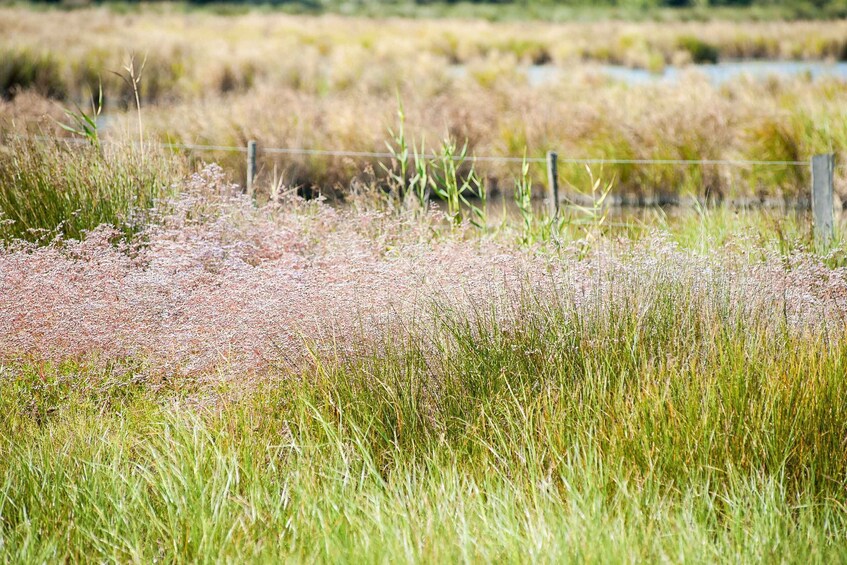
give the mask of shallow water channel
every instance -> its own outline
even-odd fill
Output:
[[[742,77],[756,79],[804,77],[814,80],[822,78],[833,78],[847,82],[847,62],[781,61],[727,61],[714,64],[693,64],[682,66],[669,65],[660,71],[653,71],[616,65],[599,65],[570,67],[550,65],[526,65],[518,67],[520,72],[524,73],[530,85],[538,86],[554,82],[578,73],[597,74],[632,85],[642,85],[658,83],[673,84],[688,75],[699,73],[703,75],[712,83],[718,85]],[[467,76],[468,68],[463,65],[455,65],[450,68],[451,74],[456,77]]]

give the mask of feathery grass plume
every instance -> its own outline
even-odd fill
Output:
[[[475,244],[453,229],[438,237],[413,213],[344,215],[322,204],[293,199],[283,206],[258,211],[236,194],[219,169],[211,167],[187,181],[182,199],[136,249],[117,249],[102,230],[65,245],[0,247],[0,480],[0,555],[9,560],[101,559],[190,561],[212,557],[241,561],[370,559],[542,561],[708,558],[718,561],[841,559],[847,518],[839,500],[847,475],[845,450],[847,383],[843,378],[847,276],[811,255],[723,247],[704,254],[682,250],[663,234],[644,241],[598,241],[589,254],[560,248],[552,255],[489,240]]]

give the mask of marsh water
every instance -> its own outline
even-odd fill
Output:
[[[552,83],[576,74],[589,74],[600,75],[632,85],[645,85],[659,83],[672,84],[679,81],[685,76],[699,73],[704,76],[712,83],[717,85],[743,77],[762,80],[770,78],[788,78],[797,77],[815,80],[822,78],[833,78],[847,82],[847,62],[779,61],[752,61],[746,60],[721,62],[714,64],[693,64],[681,66],[669,65],[658,71],[654,71],[617,65],[599,65],[570,67],[550,65],[526,65],[518,67],[520,72],[524,74],[531,85],[538,86]],[[463,65],[455,65],[450,68],[453,75],[459,77],[467,75],[469,69]]]
[[[737,61],[712,64],[691,65],[682,67],[668,66],[659,72],[608,65],[600,68],[600,72],[610,77],[632,84],[648,84],[658,82],[667,82],[672,83],[678,81],[688,73],[701,73],[714,84],[719,85],[731,80],[745,76],[755,79],[803,77],[813,80],[821,78],[835,78],[842,81],[847,81],[847,62],[834,63],[789,61]],[[530,71],[535,77],[529,79],[544,82],[544,74],[538,70]]]

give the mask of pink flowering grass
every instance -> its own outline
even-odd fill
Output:
[[[312,356],[310,349],[348,351],[360,342],[376,342],[434,326],[432,320],[443,312],[467,317],[495,311],[490,323],[510,325],[520,316],[532,315],[532,305],[558,305],[570,313],[600,321],[612,311],[623,309],[645,318],[661,302],[674,299],[705,323],[718,317],[743,317],[753,330],[782,328],[793,333],[841,336],[847,309],[847,278],[843,269],[830,269],[811,254],[780,255],[723,248],[704,255],[678,249],[667,237],[658,234],[639,242],[596,241],[588,253],[577,246],[556,251],[519,247],[500,238],[480,239],[460,229],[449,229],[434,216],[422,218],[395,212],[344,212],[318,202],[291,201],[257,210],[239,198],[216,167],[210,167],[189,180],[180,199],[162,203],[144,234],[130,243],[118,242],[118,234],[106,225],[88,233],[80,241],[59,239],[42,248],[20,242],[7,244],[0,253],[0,353],[4,361],[21,360],[56,363],[68,360],[142,364],[144,374],[209,376],[222,375],[245,381],[275,366],[297,367]]]
[[[11,241],[0,248],[0,559],[23,562],[107,560],[120,562],[275,561],[542,562],[598,561],[841,562],[847,554],[847,512],[841,502],[847,484],[846,273],[809,252],[784,253],[738,237],[700,253],[679,247],[669,232],[619,241],[596,232],[569,245],[519,246],[522,234],[505,229],[487,234],[421,211],[348,209],[294,199],[255,210],[212,166],[184,182],[178,199],[162,201],[143,218],[147,228],[133,240],[104,225],[79,240],[58,239],[47,245]]]

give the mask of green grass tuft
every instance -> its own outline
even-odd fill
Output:
[[[181,161],[160,151],[148,151],[143,157],[131,147],[115,147],[107,145],[100,149],[87,145],[71,144],[61,141],[47,142],[13,139],[0,148],[0,239],[16,238],[31,241],[44,241],[56,236],[79,239],[84,232],[107,223],[128,236],[143,228],[144,215],[158,200],[171,194],[171,184],[185,172]]]

